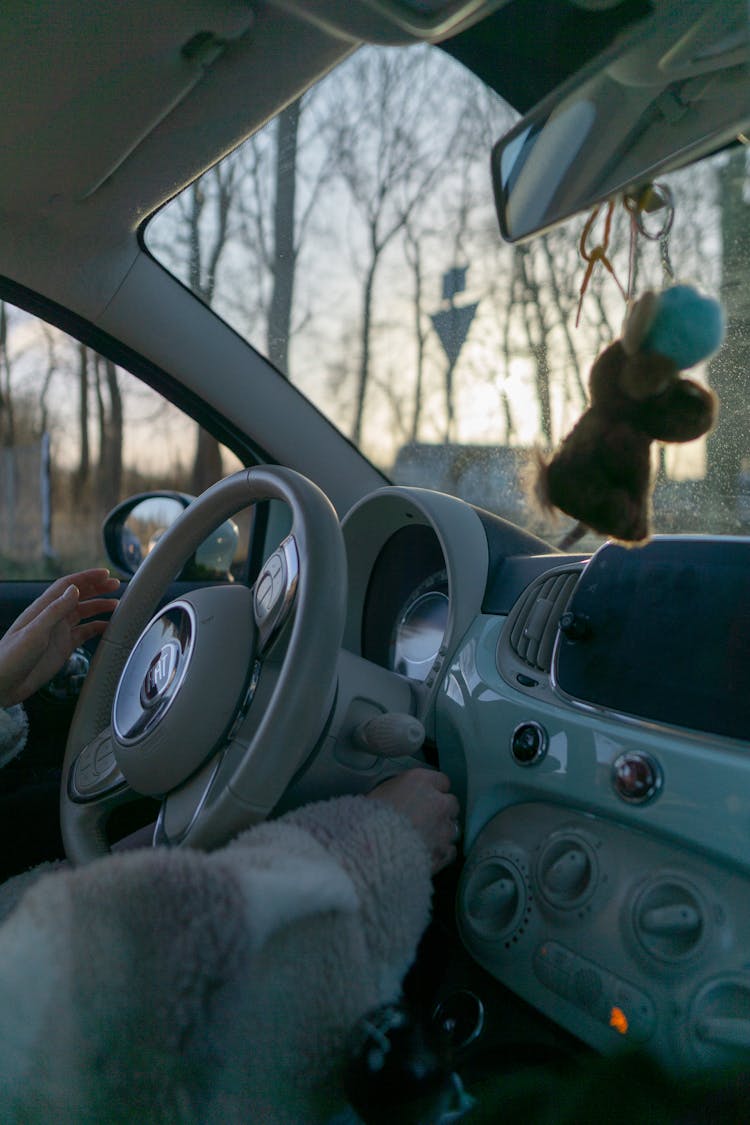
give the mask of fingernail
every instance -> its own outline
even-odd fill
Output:
[[[79,597],[80,593],[79,589],[75,584],[71,584],[64,593],[64,597],[70,598],[72,594],[77,598]]]

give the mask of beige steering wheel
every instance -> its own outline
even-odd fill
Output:
[[[337,514],[320,489],[298,473],[278,466],[242,470],[211,487],[163,534],[131,580],[96,651],[74,715],[65,752],[61,790],[61,826],[67,857],[78,864],[108,853],[106,824],[113,809],[143,793],[162,800],[154,842],[212,848],[267,816],[316,745],[332,706],[346,607],[346,555]],[[250,504],[272,499],[285,501],[292,513],[292,531],[266,561],[252,590],[241,584],[215,585],[192,590],[158,610],[167,589],[200,544],[222,522]]]

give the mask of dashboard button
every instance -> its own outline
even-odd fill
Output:
[[[648,997],[639,990],[613,977],[615,989],[609,994],[610,1006],[610,1014],[609,1025],[635,1042],[645,1042],[653,1033],[656,1021],[654,1005]]]
[[[534,957],[534,968],[539,981],[561,996],[567,996],[569,991],[569,983],[570,972],[574,959],[573,955],[561,945],[553,942],[548,942],[538,948]]]
[[[615,791],[621,798],[631,804],[644,804],[655,798],[661,790],[663,779],[661,769],[657,761],[649,753],[638,751],[627,751],[622,753],[614,760],[612,770],[612,784]]]
[[[511,753],[517,764],[524,766],[534,765],[541,761],[546,754],[548,745],[548,737],[544,728],[536,722],[528,721],[517,726],[513,733],[511,743]]]
[[[617,755],[612,765],[612,783],[615,793],[630,804],[644,804],[652,800],[660,792],[662,781],[661,768],[655,758],[641,750],[625,750],[623,754]]]
[[[598,1022],[611,1028],[623,1037],[636,1042],[644,1042],[653,1034],[656,1022],[654,1005],[647,995],[589,960],[575,954],[557,942],[546,942],[535,951],[534,968],[538,980],[552,991],[586,1012]]]
[[[592,965],[583,963],[576,970],[572,979],[572,986],[575,1002],[599,1018],[604,1016],[604,984],[601,973]]]

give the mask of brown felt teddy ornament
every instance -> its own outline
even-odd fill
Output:
[[[628,543],[637,543],[649,538],[651,497],[653,486],[650,450],[651,442],[688,442],[708,432],[716,421],[717,401],[712,391],[679,374],[717,349],[723,336],[724,320],[720,304],[687,286],[675,286],[661,293],[647,292],[633,305],[625,321],[622,337],[609,346],[596,360],[590,372],[590,405],[549,462],[540,464],[536,492],[544,508],[558,508],[592,530]]]

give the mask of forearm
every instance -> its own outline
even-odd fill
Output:
[[[207,855],[186,850],[132,852],[39,880],[0,929],[0,1067],[8,1121],[43,1122],[64,1111],[81,1123],[100,1121],[107,1105],[120,1107],[108,1120],[129,1122],[145,1104],[153,1107],[153,1120],[214,1123],[262,1106],[265,1121],[276,1124],[316,1119],[312,1106],[336,1093],[342,1049],[355,1022],[371,1007],[394,998],[429,915],[429,857],[415,830],[391,808],[360,798],[344,798],[309,807],[251,830],[223,850]]]

